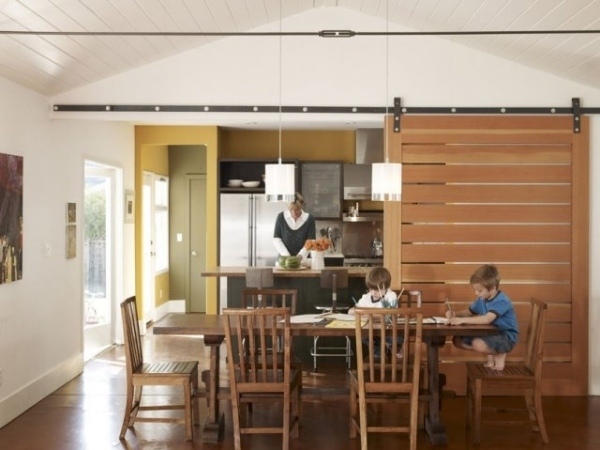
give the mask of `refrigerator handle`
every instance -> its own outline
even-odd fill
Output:
[[[258,199],[256,195],[252,194],[252,218],[253,216],[252,225],[252,266],[257,266],[258,262],[258,257],[257,253],[258,243],[257,233],[258,225],[257,221],[258,219],[257,205]]]
[[[248,198],[248,262],[248,266],[254,266],[254,225],[255,221],[254,212],[254,196],[250,194]]]

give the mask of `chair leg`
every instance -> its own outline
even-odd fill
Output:
[[[291,416],[290,407],[291,399],[284,394],[283,403],[283,419],[282,442],[282,450],[289,450],[290,438],[290,414]]]
[[[199,399],[196,395],[199,389],[198,377],[196,373],[196,376],[192,378],[192,396],[191,400],[193,405],[193,421],[194,425],[199,425],[200,423],[199,403]]]
[[[535,390],[534,397],[536,419],[542,441],[546,444],[548,444],[549,440],[545,424],[543,413],[542,404],[541,387],[537,386]]]
[[[183,386],[184,395],[185,415],[186,435],[186,439],[190,441],[193,440],[193,426],[192,399],[191,384],[186,380]]]
[[[359,395],[359,406],[358,404],[359,412],[360,428],[361,450],[368,450],[367,429],[367,407],[366,400],[363,396]]]
[[[119,437],[122,439],[124,438],[128,427],[132,410],[133,400],[134,394],[133,396],[134,385],[128,385],[127,388],[126,403],[123,421]]]
[[[350,423],[349,436],[351,438],[356,438],[356,432],[357,410],[357,406],[358,404],[357,393],[352,386],[350,389],[350,416],[349,425]]]
[[[240,426],[241,428],[240,419],[240,411],[239,398],[232,398],[231,400],[232,416],[233,426],[234,442],[234,446],[235,450],[241,450],[241,437]]]

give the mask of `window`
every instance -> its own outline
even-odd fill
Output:
[[[169,182],[168,178],[162,176],[156,178],[154,183],[155,191],[155,202],[154,206],[155,216],[155,268],[156,273],[167,271],[169,268]]]

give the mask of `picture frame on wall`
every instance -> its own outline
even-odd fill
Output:
[[[76,203],[72,202],[68,202],[67,204],[66,213],[66,222],[69,224],[76,223]]]
[[[66,259],[72,259],[76,257],[76,224],[66,224]]]
[[[135,205],[135,196],[133,190],[125,190],[125,196],[124,209],[125,207],[124,216],[124,223],[134,223]]]

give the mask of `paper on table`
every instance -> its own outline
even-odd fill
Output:
[[[290,317],[290,323],[294,323],[298,324],[305,323],[317,323],[323,320],[323,316],[320,314],[303,314],[301,315],[294,315]]]
[[[432,323],[442,324],[446,324],[448,320],[446,317],[434,316],[431,318],[434,322]]]
[[[328,328],[354,328],[355,326],[355,322],[353,321],[351,322],[347,320],[334,320],[325,326]],[[362,325],[363,327],[366,322],[366,320],[362,320]]]

